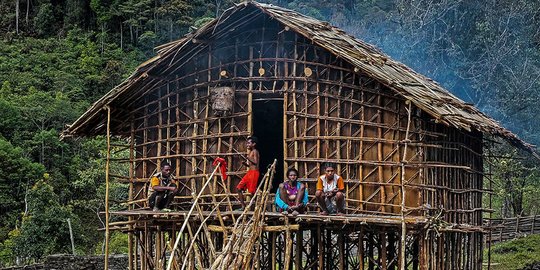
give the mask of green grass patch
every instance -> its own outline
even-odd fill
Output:
[[[540,235],[531,235],[529,236],[494,245],[491,249],[491,259],[492,265],[491,269],[496,270],[518,270],[523,268],[528,264],[535,262],[540,262]],[[484,261],[487,261],[488,255],[487,248],[484,252]]]

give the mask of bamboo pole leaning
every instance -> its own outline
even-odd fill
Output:
[[[264,219],[269,191],[273,177],[277,160],[275,160],[264,176],[256,192],[251,199],[248,205],[237,219],[232,230],[230,237],[225,246],[212,265],[211,269],[218,269],[222,270],[233,269],[247,269],[251,259],[252,249],[259,240],[263,227],[261,223]],[[252,206],[256,202],[255,210],[251,218],[247,221],[247,212]],[[246,242],[246,235],[250,235]],[[245,255],[240,255],[241,252]]]
[[[269,170],[268,177],[264,183],[263,194],[257,199],[257,203],[255,208],[255,212],[251,220],[253,222],[252,227],[253,230],[251,238],[248,241],[247,246],[245,247],[248,252],[246,256],[243,261],[243,268],[246,269],[248,264],[251,260],[252,253],[253,248],[258,241],[263,230],[263,224],[265,217],[266,209],[268,198],[269,190],[271,186],[271,182],[274,176],[275,172],[275,167],[278,160],[274,160],[274,162]]]
[[[174,258],[175,251],[177,248],[181,238],[180,236],[181,236],[189,220],[190,215],[191,215],[194,210],[197,203],[196,203],[199,198],[202,194],[207,185],[208,185],[214,176],[219,167],[219,163],[210,176],[206,181],[205,183],[194,200],[194,203],[189,211],[186,215],[183,223],[181,228],[177,233],[176,240],[172,250],[170,256],[167,267],[167,270],[171,270],[172,262]]]

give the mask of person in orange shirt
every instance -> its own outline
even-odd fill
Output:
[[[336,166],[331,163],[325,163],[323,167],[325,171],[325,174],[320,176],[317,182],[315,195],[320,208],[322,209],[321,215],[326,215],[335,213],[339,215],[344,215],[344,188],[345,190],[344,182],[342,177],[335,174],[335,170]]]

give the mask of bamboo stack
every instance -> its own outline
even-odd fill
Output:
[[[242,214],[237,220],[229,239],[221,254],[218,255],[216,260],[212,263],[212,269],[219,269],[223,270],[230,269],[248,269],[252,263],[253,258],[257,259],[258,249],[260,238],[262,231],[271,184],[275,171],[277,160],[275,160],[265,175],[252,199]],[[247,212],[252,206],[255,200],[255,209],[252,215],[248,218]]]

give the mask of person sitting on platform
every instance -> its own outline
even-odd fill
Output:
[[[308,202],[308,194],[307,189],[305,185],[299,181],[297,181],[298,177],[298,170],[292,168],[287,171],[287,178],[288,178],[285,182],[280,184],[277,190],[275,198],[275,203],[279,211],[283,213],[284,215],[291,214],[295,216],[306,211],[306,207]]]
[[[325,174],[320,176],[318,179],[316,189],[316,193],[315,195],[320,208],[322,209],[321,215],[326,215],[336,213],[339,215],[344,215],[344,182],[342,177],[334,173],[335,165],[331,163],[326,163],[322,166],[325,170]]]
[[[162,163],[161,168],[161,172],[157,173],[152,176],[150,186],[148,192],[148,201],[149,207],[153,209],[153,211],[158,211],[162,209],[166,211],[170,211],[168,208],[174,197],[178,192],[178,188],[176,183],[176,179],[171,175],[171,166],[167,163]]]
[[[242,163],[249,168],[249,169],[245,176],[241,180],[237,186],[237,189],[240,203],[242,207],[236,210],[243,211],[246,206],[243,193],[246,189],[250,194],[255,194],[257,187],[259,176],[259,161],[260,157],[259,152],[257,149],[258,138],[254,136],[247,137],[247,139],[246,147],[247,145],[248,153],[246,159],[247,160]]]

